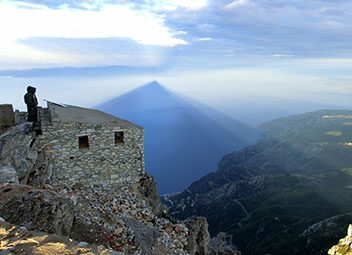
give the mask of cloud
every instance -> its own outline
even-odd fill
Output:
[[[291,54],[290,54],[273,54],[270,56],[277,58],[291,58],[295,56]]]
[[[194,11],[199,10],[205,7],[209,4],[209,0],[154,0],[153,3],[154,7],[152,7],[156,10],[165,10],[174,11],[179,8],[183,8]]]
[[[199,38],[198,41],[211,41],[215,39],[209,37],[205,37],[203,38]]]
[[[15,60],[23,62],[41,59],[50,62],[59,62],[67,60],[70,57],[57,51],[45,52],[40,49],[32,48],[23,44],[23,40],[34,38],[72,38],[76,39],[91,38],[125,38],[130,39],[142,45],[166,47],[173,47],[177,45],[184,45],[188,43],[184,40],[176,37],[174,33],[166,26],[162,17],[144,10],[138,10],[134,9],[129,5],[120,5],[104,4],[93,2],[86,2],[92,6],[88,9],[82,9],[72,8],[66,5],[62,5],[56,8],[50,8],[44,5],[4,0],[6,1],[0,1],[0,14],[2,21],[0,24],[0,59]],[[100,8],[94,10],[93,5]]]
[[[352,58],[351,32],[352,28],[352,1],[338,1],[318,0],[314,1],[294,0],[141,0],[26,0],[18,1],[0,0],[0,14],[2,21],[0,25],[0,69],[5,65],[24,65],[32,63],[33,67],[40,65],[80,65],[128,64],[161,65],[188,65],[189,60],[196,59],[202,66],[210,61],[220,63],[232,64],[237,66],[243,63],[237,60],[249,56],[251,62],[256,57],[263,62],[264,57],[292,61],[298,58]]]
[[[228,4],[226,4],[224,8],[228,10],[234,9],[247,5],[249,2],[249,0],[236,0]]]

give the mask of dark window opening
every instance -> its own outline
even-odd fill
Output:
[[[115,132],[115,144],[123,144],[124,142],[124,132],[122,131],[117,131],[119,132]]]
[[[89,148],[89,141],[88,136],[80,136],[79,138],[78,136],[79,145],[79,149]]]

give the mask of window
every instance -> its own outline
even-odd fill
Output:
[[[124,142],[124,132],[122,131],[117,131],[119,132],[115,132],[115,144],[123,144]]]
[[[89,148],[89,141],[88,136],[79,136],[78,139],[79,145],[79,149]]]

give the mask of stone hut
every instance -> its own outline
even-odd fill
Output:
[[[125,120],[120,119],[100,111],[79,107],[48,102],[48,107],[40,110],[42,135],[38,136],[40,143],[43,148],[46,159],[50,166],[51,178],[51,183],[56,184],[74,184],[76,183],[114,185],[133,185],[139,182],[144,175],[144,155],[143,128]]]

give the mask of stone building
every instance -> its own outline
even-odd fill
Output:
[[[49,171],[51,175],[50,182],[54,184],[73,184],[77,183],[96,184],[132,185],[137,183],[144,175],[144,157],[143,128],[125,120],[120,119],[100,111],[73,106],[56,104],[48,101],[48,107],[40,110],[42,135],[38,136],[41,145],[47,162],[49,162]]]

